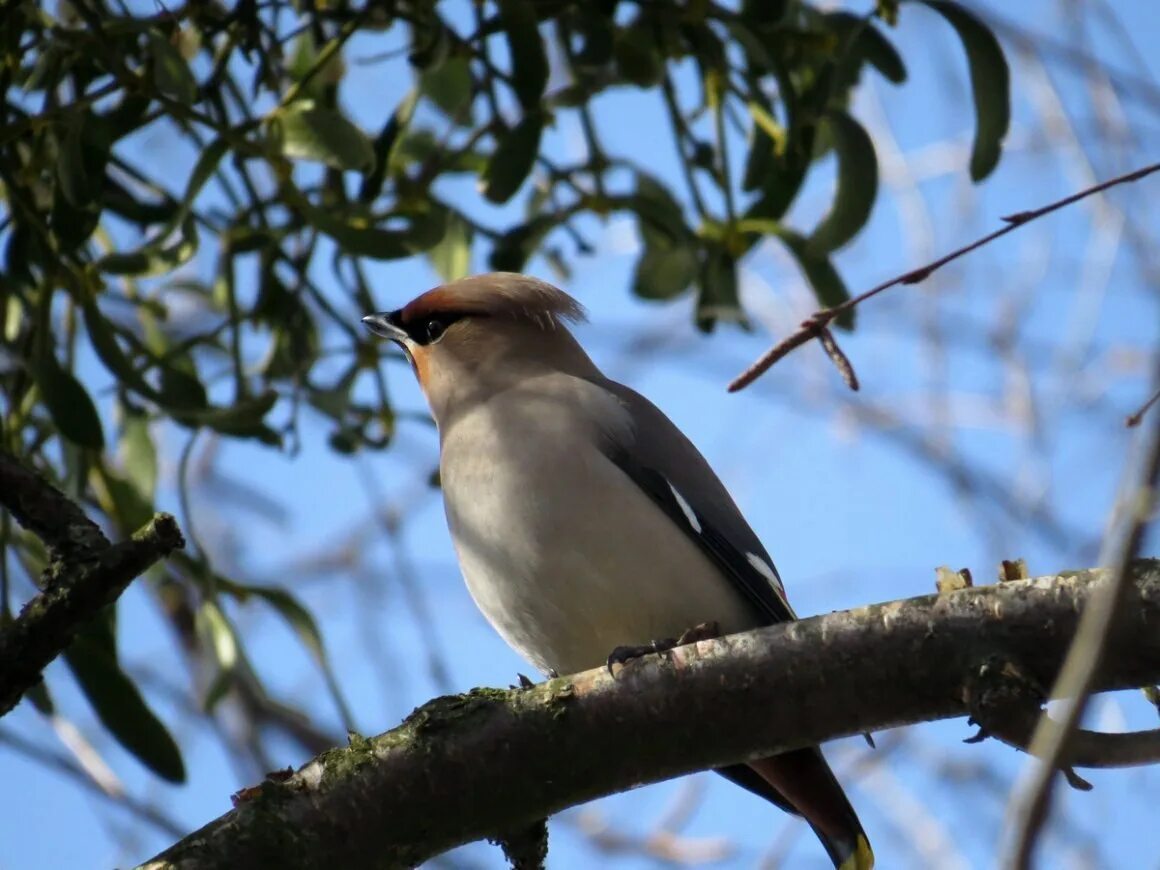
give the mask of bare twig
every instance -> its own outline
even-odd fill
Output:
[[[1126,418],[1125,423],[1126,427],[1133,427],[1138,426],[1149,409],[1160,400],[1160,387],[1137,411]]]
[[[1118,185],[1137,181],[1160,170],[1160,163],[1155,163],[1092,186],[1042,207],[1009,215],[1004,217],[1005,226],[928,264],[890,279],[839,305],[819,310],[803,321],[798,330],[772,348],[729,384],[728,391],[733,392],[743,389],[767,371],[782,358],[811,339],[822,337],[822,330],[840,315],[893,286],[919,283],[943,266],[1013,231],[1023,225],[1074,203]]]

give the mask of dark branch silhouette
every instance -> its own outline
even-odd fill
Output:
[[[49,483],[8,454],[0,451],[0,502],[18,522],[44,542],[51,560],[42,577],[42,592],[27,603],[15,620],[0,631],[0,716],[12,709],[27,690],[38,683],[44,668],[66,648],[79,629],[107,605],[113,603],[134,579],[185,542],[172,515],[158,514],[128,540],[112,546],[98,527],[72,502]]]

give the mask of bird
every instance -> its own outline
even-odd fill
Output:
[[[439,432],[441,485],[447,522],[467,588],[484,616],[511,647],[545,674],[569,674],[603,665],[615,651],[680,635],[692,627],[712,622],[726,634],[796,618],[772,560],[707,460],[658,407],[632,389],[605,376],[567,328],[586,319],[584,308],[565,292],[535,277],[496,271],[459,279],[426,291],[399,309],[362,317],[365,327],[400,346],[414,371]],[[728,779],[809,823],[837,869],[871,870],[874,855],[857,815],[818,747],[809,747],[717,770]]]

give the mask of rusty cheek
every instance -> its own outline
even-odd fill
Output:
[[[408,355],[416,376],[421,387],[426,390],[428,379],[430,361],[427,349],[421,346],[416,346],[408,350]]]

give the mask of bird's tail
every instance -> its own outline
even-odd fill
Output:
[[[874,865],[874,857],[867,837],[841,786],[818,748],[810,747],[719,770],[727,778],[792,813],[803,816],[813,829],[838,870],[871,870]]]

